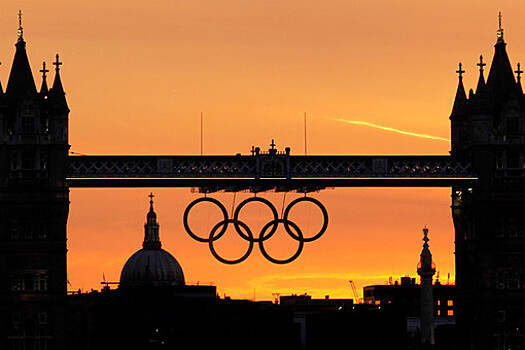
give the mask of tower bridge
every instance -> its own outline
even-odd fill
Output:
[[[64,300],[67,290],[66,259],[67,225],[70,187],[135,187],[140,186],[199,187],[202,192],[251,190],[255,192],[271,190],[308,192],[328,187],[353,186],[444,186],[452,188],[452,215],[455,228],[456,280],[460,295],[456,305],[460,349],[482,349],[525,348],[525,218],[525,99],[521,85],[519,65],[516,79],[507,54],[501,26],[498,30],[494,56],[487,79],[483,76],[485,63],[480,59],[478,87],[466,94],[462,79],[463,66],[458,67],[459,80],[451,115],[452,146],[450,156],[293,156],[288,149],[281,153],[273,147],[266,153],[254,148],[252,155],[215,156],[69,156],[68,123],[69,110],[60,76],[60,59],[56,56],[54,82],[48,89],[44,65],[41,89],[37,90],[28,60],[22,26],[20,21],[15,55],[5,93],[0,85],[0,277],[0,349],[15,349],[21,314],[36,320],[45,315],[46,336],[38,339],[51,342],[55,349],[65,349],[67,316],[64,311]]]

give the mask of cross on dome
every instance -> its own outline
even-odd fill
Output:
[[[153,204],[153,198],[155,197],[152,192],[147,196],[150,198],[150,204]]]

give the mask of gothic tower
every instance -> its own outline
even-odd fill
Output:
[[[47,70],[44,63],[41,90],[37,91],[27,55],[20,14],[15,54],[5,92],[0,88],[0,209],[0,289],[0,349],[60,349],[64,339],[63,303],[67,288],[66,265],[66,228],[69,205],[69,192],[65,179],[69,146],[68,141],[68,108],[60,77],[60,63],[57,54],[55,78],[51,88],[47,88],[46,76]]]
[[[452,212],[455,229],[456,257],[456,278],[459,294],[457,305],[457,318],[460,343],[458,349],[510,349],[525,348],[524,336],[525,324],[525,165],[525,100],[520,81],[521,71],[518,66],[516,81],[506,50],[500,14],[500,21],[494,55],[488,76],[485,83],[483,58],[480,57],[478,82],[475,93],[471,88],[467,97],[462,80],[463,70],[460,63],[459,82],[451,116],[452,148],[451,153],[455,158],[471,160],[479,179],[470,186],[454,186],[452,194]]]

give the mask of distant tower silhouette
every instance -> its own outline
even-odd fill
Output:
[[[0,299],[0,349],[48,348],[61,349],[65,332],[62,303],[67,289],[66,264],[66,228],[69,206],[69,191],[65,180],[68,152],[68,108],[57,65],[53,87],[48,91],[45,79],[46,69],[41,70],[45,76],[39,93],[36,88],[26,51],[20,11],[18,35],[15,54],[5,93],[0,89],[0,209]]]
[[[470,90],[467,98],[463,84],[461,73],[451,115],[452,148],[450,153],[456,158],[471,161],[479,178],[475,185],[454,186],[452,193],[452,210],[455,232],[456,282],[459,294],[456,305],[459,340],[458,349],[511,349],[524,348],[525,324],[525,257],[525,100],[520,79],[516,81],[506,49],[500,15],[494,54],[486,84],[483,75],[483,60],[477,65],[481,68],[476,91]],[[522,72],[519,66],[516,72],[520,78]]]
[[[422,251],[420,255],[420,261],[417,268],[417,272],[421,279],[421,311],[420,315],[421,329],[421,349],[431,349],[434,344],[434,321],[433,316],[434,312],[433,303],[433,289],[432,278],[436,271],[434,263],[432,261],[432,256],[430,252],[428,243],[429,239],[427,235],[429,230],[425,227],[423,230],[424,235],[423,240],[424,242]]]

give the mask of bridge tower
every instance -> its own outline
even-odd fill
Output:
[[[64,342],[63,319],[63,303],[67,289],[66,262],[66,228],[69,206],[69,191],[65,180],[68,152],[68,109],[60,76],[60,62],[57,56],[54,82],[49,90],[46,80],[47,70],[44,63],[41,90],[37,91],[27,55],[20,14],[18,36],[14,58],[5,92],[0,89],[0,277],[0,349],[59,349]]]
[[[483,57],[480,57],[478,82],[475,93],[471,88],[467,97],[462,80],[463,70],[460,63],[459,82],[451,115],[452,153],[453,158],[471,161],[480,179],[473,186],[454,186],[452,192],[452,212],[455,229],[456,257],[456,281],[460,295],[456,307],[460,343],[458,349],[506,349],[524,348],[525,320],[525,124],[525,100],[520,80],[521,71],[518,64],[516,81],[507,52],[500,21],[494,55],[488,76],[485,83]]]

